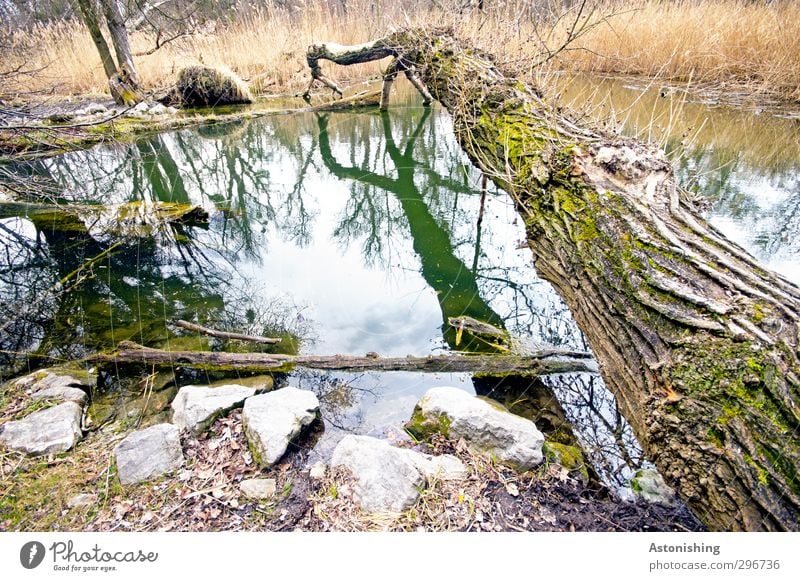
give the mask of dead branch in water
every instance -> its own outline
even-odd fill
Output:
[[[230,339],[265,344],[275,344],[280,342],[281,338],[272,338],[260,336],[255,336],[212,329],[183,320],[178,320],[175,324],[179,327],[201,333],[210,336],[225,339]]]

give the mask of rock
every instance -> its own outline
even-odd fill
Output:
[[[34,400],[51,399],[61,401],[71,401],[77,403],[82,406],[86,403],[87,397],[86,392],[78,388],[63,385],[61,386],[55,386],[37,391],[31,394],[31,398]]]
[[[405,454],[406,456],[429,482],[435,480],[465,480],[468,476],[468,471],[462,462],[454,456],[445,454],[445,455],[434,456],[420,453],[412,450],[397,448],[400,452]]]
[[[367,436],[349,435],[342,439],[335,449],[331,461],[331,468],[342,467],[348,470],[354,478],[353,491],[354,500],[367,512],[399,512],[413,506],[416,502],[425,483],[425,478],[408,456],[385,441]]]
[[[232,104],[251,103],[252,97],[249,90],[244,82],[231,72],[202,66],[192,66],[180,70],[176,84],[176,95],[182,105],[192,107],[228,105]]]
[[[53,407],[32,413],[21,420],[8,422],[0,427],[0,442],[11,449],[34,455],[42,455],[63,452],[72,448],[82,436],[81,426],[82,406],[72,401],[62,403]]]
[[[114,452],[120,482],[124,485],[135,484],[158,476],[177,469],[182,466],[184,459],[181,447],[178,428],[172,424],[162,423],[130,434],[115,447]]]
[[[156,116],[163,115],[167,113],[167,107],[160,103],[155,103],[150,107],[148,112],[152,115]]]
[[[47,368],[30,374],[14,380],[13,385],[26,390],[34,400],[49,399],[64,401],[73,401],[82,405],[86,402],[88,392],[96,385],[97,375],[91,372],[76,369],[54,368]]]
[[[251,479],[243,480],[240,484],[240,488],[243,493],[250,498],[258,500],[274,497],[277,489],[276,479],[266,478],[264,479]]]
[[[585,486],[590,482],[590,476],[588,466],[581,449],[576,446],[572,446],[555,442],[544,442],[543,449],[543,454],[548,461],[559,465],[566,469],[570,475],[580,480]]]
[[[654,469],[640,469],[630,481],[631,489],[634,495],[652,503],[656,503],[670,506],[674,504],[675,498],[675,491],[665,483],[660,473]]]
[[[349,435],[342,439],[334,451],[331,460],[331,467],[341,467],[347,469],[355,480],[352,491],[353,497],[365,512],[398,512],[409,508],[415,504],[423,487],[432,479],[444,479],[465,478],[467,474],[466,469],[458,459],[452,456],[443,456],[433,457],[410,450],[391,446],[387,441],[367,436],[359,436]]]
[[[309,470],[309,478],[313,480],[320,480],[324,478],[326,474],[327,470],[325,463],[318,461],[311,466]]]
[[[437,387],[429,390],[418,402],[411,419],[405,426],[418,439],[425,438],[436,432],[452,439],[463,439],[472,447],[491,454],[499,461],[519,471],[531,469],[543,461],[542,447],[545,439],[533,422],[510,413],[502,406],[474,396],[454,387]]]
[[[82,493],[74,496],[70,498],[67,502],[67,508],[81,508],[90,506],[94,505],[97,501],[97,496],[94,494],[86,493]]]
[[[199,434],[206,430],[219,417],[234,408],[242,405],[246,398],[253,396],[256,392],[255,388],[232,384],[215,387],[196,386],[192,385],[181,387],[171,404],[173,411],[173,423],[180,429],[187,429],[195,434]]]
[[[262,467],[273,465],[284,455],[289,444],[301,434],[319,415],[319,403],[315,393],[291,387],[286,387],[272,392],[251,397],[245,400],[242,418],[245,432],[253,458]]]

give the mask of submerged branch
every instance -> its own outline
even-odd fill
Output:
[[[179,327],[189,330],[195,331],[206,335],[225,339],[229,339],[266,344],[275,344],[280,342],[281,338],[272,338],[260,336],[255,336],[212,329],[183,320],[178,320],[175,324]]]
[[[206,351],[171,351],[149,348],[130,342],[122,341],[117,352],[96,354],[88,359],[97,364],[116,363],[128,363],[171,367],[172,366],[195,367],[210,370],[260,372],[282,372],[296,366],[317,369],[349,371],[412,371],[438,373],[446,372],[475,373],[517,373],[537,375],[580,372],[597,373],[597,366],[590,353],[552,348],[547,348],[525,356],[469,355],[434,355],[423,357],[383,357],[373,354],[365,356],[341,355],[309,355],[295,356],[279,354],[210,352]]]

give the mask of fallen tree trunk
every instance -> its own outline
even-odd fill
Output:
[[[121,342],[117,353],[99,354],[90,358],[90,362],[99,364],[118,363],[129,363],[170,367],[177,366],[195,367],[209,370],[253,372],[285,372],[296,366],[317,369],[348,371],[411,371],[441,373],[469,373],[502,374],[513,373],[537,375],[578,372],[594,373],[598,370],[590,353],[551,348],[523,356],[470,355],[440,355],[421,357],[381,357],[375,354],[364,356],[341,355],[323,356],[314,355],[296,356],[278,354],[213,352],[203,351],[168,351],[149,348],[130,342]]]
[[[405,30],[354,48],[322,43],[311,46],[306,56],[314,78],[332,87],[335,83],[321,73],[320,60],[348,64],[392,56],[413,67],[432,95],[451,112],[456,137],[473,162],[512,197],[526,224],[527,236],[539,275],[553,284],[570,309],[599,361],[601,374],[649,456],[692,509],[711,528],[721,530],[797,530],[800,526],[800,363],[798,359],[800,288],[765,268],[703,220],[687,195],[676,185],[671,167],[663,153],[650,145],[575,125],[548,106],[534,88],[503,73],[488,56],[460,42],[447,30]]]

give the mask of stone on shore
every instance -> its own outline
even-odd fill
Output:
[[[500,462],[519,471],[526,471],[540,464],[543,459],[542,447],[545,439],[533,422],[509,412],[500,404],[473,396],[462,390],[452,387],[437,387],[431,389],[420,399],[406,428],[417,438],[424,439],[436,432],[455,440],[462,439],[473,448],[490,454]]]
[[[173,424],[162,423],[130,434],[115,447],[114,451],[119,479],[124,486],[145,481],[178,469],[185,462],[179,437],[179,429]]]
[[[654,469],[640,469],[635,474],[630,483],[634,495],[649,502],[670,506],[674,505],[675,501],[675,491],[665,483],[664,479],[658,471]]]
[[[234,408],[241,406],[246,398],[253,396],[256,392],[255,388],[232,384],[215,387],[188,385],[180,388],[172,403],[173,415],[172,421],[180,429],[187,429],[197,435],[208,429],[217,418]]]
[[[277,490],[277,484],[275,479],[271,478],[264,478],[260,479],[247,479],[242,481],[239,486],[241,491],[248,497],[256,500],[260,500],[270,498],[274,496]]]
[[[348,435],[340,441],[334,451],[331,461],[331,468],[340,467],[346,469],[354,479],[352,491],[353,498],[365,512],[399,512],[413,506],[419,497],[421,489],[433,479],[466,479],[467,472],[460,460],[452,456],[430,456],[406,449],[394,447],[387,441],[367,436]]]
[[[32,455],[43,455],[64,452],[72,448],[82,438],[81,424],[82,406],[72,401],[68,401],[52,407],[32,413],[20,420],[7,422],[0,427],[0,442],[10,449],[23,452]]]
[[[246,399],[242,416],[245,433],[254,460],[262,467],[270,466],[278,462],[285,453],[288,447],[319,415],[319,401],[313,392],[292,387],[286,387],[269,393],[254,396]]]
[[[73,401],[83,406],[86,402],[88,393],[96,383],[97,379],[96,374],[82,370],[59,368],[49,368],[40,370],[17,379],[13,382],[15,386],[23,388],[34,400],[49,399],[61,401]]]

